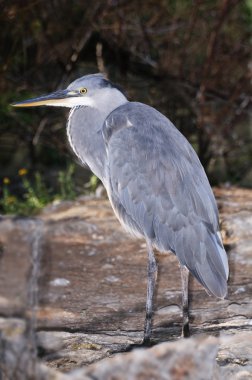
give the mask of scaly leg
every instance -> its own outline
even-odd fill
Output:
[[[146,238],[147,249],[148,253],[148,278],[147,291],[146,310],[146,314],[144,331],[144,335],[143,344],[147,344],[151,341],[150,340],[152,325],[153,303],[153,298],[157,276],[157,266],[156,261],[152,247],[151,242]]]
[[[185,338],[190,336],[189,321],[189,312],[188,293],[189,271],[186,267],[180,264],[180,268],[182,284],[182,312],[183,316],[182,333],[182,337],[186,337]]]

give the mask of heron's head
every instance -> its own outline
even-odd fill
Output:
[[[87,75],[80,78],[71,83],[66,89],[56,91],[50,94],[30,99],[12,104],[13,106],[18,107],[52,106],[64,107],[68,107],[70,108],[78,106],[86,106],[99,108],[100,103],[105,101],[112,97],[127,100],[119,88],[108,80],[101,74],[90,74],[92,75]]]

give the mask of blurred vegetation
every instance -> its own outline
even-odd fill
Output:
[[[191,142],[195,148],[208,174],[212,184],[232,183],[252,187],[252,130],[250,119],[251,42],[252,0],[187,1],[183,0],[134,0],[80,1],[54,0],[47,2],[40,0],[20,1],[1,1],[0,68],[0,167],[0,193],[2,210],[6,211],[3,201],[7,195],[6,191],[24,201],[24,196],[41,206],[55,193],[71,197],[83,192],[91,173],[75,166],[75,171],[70,173],[69,168],[73,158],[66,142],[65,130],[67,110],[43,108],[24,110],[12,109],[9,103],[65,87],[71,81],[80,76],[101,70],[106,72],[112,80],[122,85],[126,90],[129,98],[150,104],[166,114]],[[28,168],[31,188],[14,180],[19,167]],[[64,182],[63,172],[68,171],[68,184]],[[5,177],[10,179],[10,185],[3,184]],[[38,196],[39,191],[43,193],[42,197]]]
[[[18,172],[18,178],[16,178],[16,185],[19,184],[19,191],[14,193],[11,191],[11,181],[8,177],[4,177],[3,180],[2,198],[0,200],[0,206],[3,212],[7,214],[28,215],[35,214],[38,212],[49,203],[61,200],[73,200],[76,196],[76,188],[73,176],[76,167],[72,164],[64,171],[59,171],[57,180],[58,187],[58,191],[49,187],[41,176],[40,172],[35,172],[34,175],[28,177],[28,170],[22,167]]]

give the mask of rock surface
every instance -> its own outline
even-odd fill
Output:
[[[230,269],[229,292],[227,299],[219,300],[208,296],[199,284],[192,278],[190,284],[190,318],[193,337],[187,340],[179,339],[181,326],[180,289],[180,276],[176,258],[172,255],[157,255],[159,270],[158,288],[155,300],[155,311],[153,331],[153,343],[167,342],[148,349],[119,354],[129,349],[130,345],[141,343],[145,310],[146,284],[146,253],[144,241],[132,239],[124,232],[115,218],[107,200],[84,197],[75,202],[66,202],[48,207],[37,218],[31,219],[3,217],[0,223],[0,322],[1,340],[2,376],[15,367],[21,370],[6,375],[20,379],[25,367],[28,371],[24,379],[32,378],[31,372],[37,370],[37,378],[87,379],[207,379],[205,372],[209,378],[225,378],[252,379],[252,283],[252,191],[231,188],[215,190],[220,210],[222,233],[229,257]],[[18,352],[22,352],[22,360],[15,364]],[[36,358],[36,351],[44,364],[39,364]],[[76,372],[71,370],[84,367]],[[133,367],[131,374],[127,369]],[[13,344],[17,352],[13,353]]]

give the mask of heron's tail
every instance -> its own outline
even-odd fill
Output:
[[[224,298],[227,293],[227,281],[229,272],[227,256],[220,237],[219,232],[213,232],[205,225],[201,224],[197,230],[193,229],[189,226],[179,231],[176,236],[177,237],[175,249],[176,254],[181,264],[186,266],[192,274],[210,293],[219,298]]]
[[[228,264],[227,255],[222,243],[219,233],[214,234],[209,232],[206,238],[205,244],[200,243],[200,248],[194,268],[188,268],[192,273],[198,280],[210,293],[219,298],[224,298],[227,294],[227,281],[229,273],[229,268]],[[202,258],[203,255],[204,261]]]

